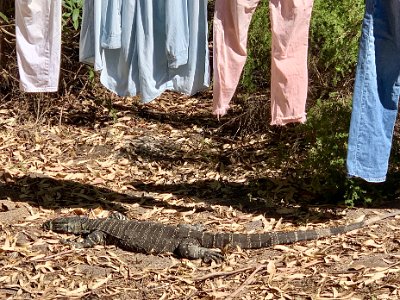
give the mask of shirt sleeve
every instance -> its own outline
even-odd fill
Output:
[[[117,49],[121,48],[121,41],[122,19],[121,21],[122,0],[108,0],[106,5],[104,5],[102,12],[102,23],[101,42],[101,46],[106,49]]]
[[[194,1],[192,0],[166,0],[166,45],[169,68],[177,68],[188,63],[189,55],[189,30],[188,1]]]

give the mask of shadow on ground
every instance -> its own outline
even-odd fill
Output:
[[[255,197],[251,196],[257,190],[271,189],[271,193],[276,192],[276,189],[281,189],[283,193],[293,193],[281,182],[273,181],[269,179],[259,179],[244,183],[223,182],[211,180],[199,181],[192,183],[186,183],[167,185],[145,184],[141,182],[132,182],[134,190],[121,193],[109,189],[88,184],[84,184],[72,181],[41,177],[26,176],[19,178],[12,178],[4,173],[0,182],[0,199],[7,199],[20,202],[26,202],[33,206],[58,211],[62,208],[92,208],[101,207],[107,210],[114,210],[126,213],[127,209],[123,204],[133,204],[138,203],[142,209],[152,209],[157,206],[169,209],[174,209],[180,212],[193,211],[193,205],[176,205],[154,198],[149,194],[164,193],[172,193],[176,199],[183,199],[188,202],[201,203],[196,209],[196,214],[205,211],[218,213],[213,205],[232,207],[246,213],[262,214],[267,218],[283,218],[294,223],[315,222],[340,218],[332,208],[322,206],[317,210],[304,206],[286,204],[280,199],[276,199],[276,202],[270,200],[266,197]]]

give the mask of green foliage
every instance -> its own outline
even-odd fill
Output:
[[[354,206],[360,202],[365,205],[367,204],[371,204],[372,203],[372,199],[370,195],[367,190],[366,190],[362,184],[356,180],[352,179],[350,179],[346,181],[345,187],[344,200],[344,204],[348,206]]]
[[[353,206],[357,204],[368,205],[375,199],[382,198],[382,190],[370,187],[363,181],[359,179],[348,179],[345,162],[347,151],[347,144],[351,111],[351,97],[339,98],[331,94],[328,100],[318,100],[314,106],[310,109],[308,116],[308,120],[304,125],[299,127],[299,134],[305,137],[307,147],[306,160],[300,164],[299,168],[303,168],[302,173],[306,174],[306,178],[310,181],[308,187],[312,189],[310,192],[316,194],[325,201],[336,203],[340,202],[348,206]]]
[[[241,83],[247,91],[253,91],[257,88],[259,88],[263,85],[269,85],[270,79],[270,72],[271,56],[270,52],[271,48],[271,33],[269,29],[270,27],[269,12],[268,1],[262,1],[256,11],[253,17],[249,33],[248,46],[248,57],[246,65],[244,69]]]
[[[364,10],[364,0],[317,0],[315,2],[310,31],[310,72],[312,77],[319,77],[320,93],[327,95],[333,91],[344,90],[346,93],[352,86],[349,82],[353,82],[355,66],[357,61],[358,47],[361,30],[361,26]]]
[[[4,22],[9,23],[9,19],[8,18],[4,13],[0,12],[0,20],[1,18]]]
[[[323,101],[319,100],[310,110],[308,116],[308,120],[304,125],[299,128],[305,136],[307,147],[307,158],[303,166],[311,181],[311,187],[314,193],[324,195],[336,197],[338,192],[344,192],[345,188],[346,176],[345,161],[351,109],[351,100],[348,98],[343,99],[333,98],[328,101]]]
[[[90,82],[94,82],[95,78],[95,72],[93,67],[89,67],[88,72],[88,78]]]
[[[82,16],[82,12],[83,0],[63,0],[63,24],[65,25],[69,23],[71,23],[74,29],[78,30],[80,26]]]

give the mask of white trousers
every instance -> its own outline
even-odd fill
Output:
[[[20,87],[23,92],[56,92],[58,88],[61,54],[61,32],[62,0],[15,0],[15,13],[16,31],[17,57],[20,80]]]

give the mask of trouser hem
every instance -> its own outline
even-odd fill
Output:
[[[355,173],[348,173],[348,178],[359,178],[364,180],[370,183],[381,183],[386,181],[386,176],[382,177],[373,177],[365,176]]]

